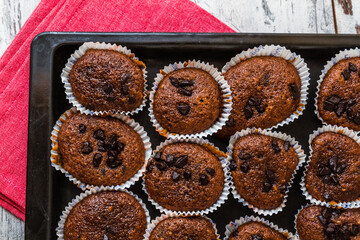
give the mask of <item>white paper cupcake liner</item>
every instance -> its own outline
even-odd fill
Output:
[[[246,217],[241,217],[241,218],[234,221],[232,221],[227,225],[226,226],[225,236],[224,240],[229,240],[230,235],[240,226],[246,223],[251,222],[259,222],[264,224],[276,230],[284,235],[290,240],[296,240],[297,238],[290,232],[284,229],[280,228],[276,225],[269,221],[262,218],[251,216],[244,216]]]
[[[350,202],[346,202],[336,203],[332,201],[330,202],[325,202],[318,200],[311,196],[309,192],[307,190],[305,183],[305,178],[307,171],[307,169],[310,163],[312,156],[312,151],[311,143],[315,137],[325,132],[333,132],[341,134],[349,137],[356,141],[360,146],[360,139],[355,132],[345,127],[334,126],[330,125],[327,125],[320,128],[319,128],[312,133],[309,138],[309,160],[305,166],[304,176],[302,178],[300,183],[301,189],[305,198],[315,205],[327,206],[328,207],[333,207],[335,206],[345,208],[359,208],[360,206],[360,199]]]
[[[201,217],[207,220],[212,223],[213,226],[218,239],[220,239],[220,235],[219,235],[217,230],[216,225],[209,217],[202,215],[186,215],[174,213],[165,213],[167,214],[163,214],[155,219],[151,221],[151,222],[148,226],[148,227],[144,236],[144,240],[149,240],[152,230],[162,221],[168,218],[175,217],[183,217],[196,216]]]
[[[54,126],[51,134],[51,138],[52,146],[50,157],[51,164],[55,169],[64,173],[66,177],[76,185],[83,190],[88,189],[96,187],[91,184],[87,184],[83,183],[79,180],[74,177],[60,165],[56,163],[61,156],[58,147],[58,134],[63,123],[68,117],[77,112],[77,110],[73,107],[62,114],[59,118]],[[138,181],[145,171],[146,165],[152,153],[150,138],[147,135],[147,133],[142,126],[126,115],[118,114],[114,114],[110,116],[121,120],[132,128],[138,133],[142,140],[144,145],[145,151],[145,160],[143,166],[139,169],[137,173],[124,183],[120,185],[114,186],[115,189],[121,189],[128,188],[132,185],[137,181]]]
[[[318,100],[320,88],[323,80],[326,74],[335,64],[344,59],[346,59],[354,57],[360,57],[360,51],[359,47],[354,49],[346,49],[342,51],[341,51],[332,58],[327,63],[321,71],[321,76],[320,74],[319,79],[317,82],[317,87],[315,99],[315,113],[316,115],[321,121],[324,125],[331,125],[327,123],[321,118],[321,117],[319,113],[318,106]]]
[[[229,176],[230,174],[227,169],[227,165],[226,158],[219,155],[215,153],[214,154],[218,157],[223,169],[224,173],[224,185],[222,193],[217,201],[210,207],[204,210],[192,211],[173,211],[165,208],[160,205],[154,200],[150,197],[146,189],[145,180],[142,181],[144,191],[147,195],[149,200],[155,207],[157,209],[161,212],[166,214],[170,214],[174,213],[180,215],[201,215],[208,214],[213,212],[223,204],[224,204],[228,197],[230,191],[229,180]],[[190,139],[169,139],[163,142],[158,146],[156,148],[153,152],[151,158],[153,158],[158,151],[167,145],[178,142],[184,142],[195,143],[202,146],[206,148],[213,148],[217,152],[222,152],[210,142],[206,140],[199,138],[192,138]],[[143,177],[145,177],[145,173]]]
[[[310,80],[310,76],[309,69],[301,56],[289,50],[282,46],[276,45],[267,45],[263,46],[261,45],[258,47],[251,48],[238,54],[225,64],[222,69],[222,73],[224,73],[232,67],[241,62],[245,60],[253,57],[262,56],[271,56],[280,57],[286,60],[293,65],[296,69],[301,80],[301,87],[300,92],[301,92],[299,105],[295,112],[293,113],[287,118],[272,127],[268,128],[270,130],[281,126],[286,125],[298,118],[302,115],[306,105],[307,101],[308,88]]]
[[[286,191],[284,198],[284,200],[280,206],[274,209],[268,210],[261,209],[256,207],[249,203],[243,198],[241,196],[237,191],[235,187],[231,173],[229,174],[231,191],[233,196],[241,203],[254,211],[255,213],[263,215],[271,215],[276,214],[282,211],[286,204],[288,193],[293,183],[294,178],[298,170],[302,165],[305,161],[306,156],[300,144],[292,137],[286,134],[278,132],[273,132],[269,130],[265,130],[254,128],[249,128],[236,133],[230,138],[228,149],[228,153],[227,164],[229,165],[232,158],[233,148],[235,143],[238,139],[247,135],[257,133],[255,134],[260,134],[278,138],[285,141],[289,141],[291,145],[294,149],[296,153],[299,160],[298,164],[295,169],[293,173]],[[229,166],[226,167],[229,169]]]
[[[184,138],[205,137],[214,133],[215,133],[223,127],[228,119],[232,108],[232,99],[230,87],[221,74],[218,69],[208,63],[192,60],[193,61],[188,60],[187,62],[181,62],[170,64],[162,69],[157,75],[154,80],[154,84],[150,93],[150,106],[149,111],[150,119],[157,132],[161,135],[167,138]],[[209,73],[216,81],[218,83],[222,93],[222,100],[223,108],[221,113],[217,121],[209,128],[204,131],[199,133],[189,134],[182,134],[172,133],[163,128],[159,123],[155,117],[153,109],[153,105],[154,97],[158,85],[165,76],[170,73],[174,71],[183,68],[196,68],[201,69]]]
[[[69,75],[72,68],[75,63],[79,58],[83,56],[88,49],[101,49],[112,50],[120,52],[130,57],[131,60],[140,61],[131,51],[131,50],[126,47],[119,45],[102,42],[103,43],[95,42],[86,42],[80,46],[79,49],[74,52],[69,59],[62,71],[61,76],[62,81],[64,85],[66,97],[69,101],[76,109],[82,113],[86,114],[95,115],[107,115],[116,113],[121,114],[128,114],[132,115],[137,113],[143,109],[146,103],[146,94],[145,94],[147,87],[147,81],[146,79],[147,75],[146,69],[142,69],[144,81],[144,95],[143,100],[140,106],[130,112],[124,111],[111,110],[105,111],[95,111],[87,109],[83,105],[79,103],[73,92],[71,85],[69,81]]]
[[[86,192],[82,193],[74,198],[62,212],[62,214],[60,217],[60,221],[58,222],[58,226],[56,229],[56,233],[58,237],[58,240],[64,240],[64,227],[66,219],[68,216],[73,207],[85,198],[90,195],[101,192],[114,190],[123,192],[127,193],[135,198],[141,205],[145,212],[147,224],[148,227],[150,224],[150,216],[145,204],[143,202],[137,195],[125,189],[117,190],[112,187],[106,187],[100,186],[102,187],[97,187],[86,191]],[[105,237],[104,235],[104,239],[108,239]]]

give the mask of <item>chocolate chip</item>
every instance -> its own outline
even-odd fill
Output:
[[[204,185],[208,185],[210,181],[209,182],[209,177],[205,174],[200,174],[200,179],[199,177],[200,184],[204,186]]]
[[[121,78],[122,82],[126,82],[125,83],[129,81],[131,77],[131,74],[128,72],[126,72],[122,74]]]
[[[268,193],[272,188],[272,184],[268,182],[264,182],[263,187],[263,192]]]
[[[237,163],[236,162],[232,160],[229,165],[230,171],[235,171],[237,168]]]
[[[344,164],[339,164],[336,170],[336,173],[340,174],[343,173],[346,167],[346,165]]]
[[[339,183],[339,181],[336,175],[335,174],[331,174],[333,175],[330,175],[330,180],[331,180],[333,184],[338,185]]]
[[[238,156],[241,160],[245,160],[246,161],[250,159],[251,159],[251,155],[249,153],[245,153],[244,150],[241,150]]]
[[[151,171],[155,168],[154,165],[150,164],[147,166],[147,171],[149,172],[153,172]]]
[[[102,156],[103,158],[102,154],[98,153],[96,153],[93,158],[93,164],[95,168],[99,167],[100,164],[102,160]]]
[[[358,111],[355,116],[353,120],[355,124],[360,125],[360,111]]]
[[[107,84],[103,86],[102,89],[106,94],[109,94],[113,92],[113,88],[112,84]]]
[[[185,180],[190,180],[192,175],[191,171],[187,170],[185,170],[183,174]]]
[[[289,89],[292,96],[293,100],[298,100],[300,97],[300,92],[298,86],[294,83],[290,84],[289,85]]]
[[[247,120],[251,118],[252,118],[253,114],[253,112],[250,106],[248,105],[247,104],[244,108],[244,113],[245,117]]]
[[[263,240],[263,237],[261,235],[257,234],[253,234],[252,236],[251,234],[251,240]]]
[[[190,110],[190,106],[186,103],[178,103],[176,106],[176,108],[181,115],[186,116],[188,114]]]
[[[288,153],[288,151],[290,147],[290,142],[288,141],[284,141],[284,143],[283,147],[286,153],[287,151]]]
[[[81,133],[85,133],[86,131],[86,126],[84,124],[80,124],[79,127],[79,132]]]
[[[94,132],[93,137],[96,139],[101,140],[105,140],[105,133],[102,129],[98,129]]]
[[[263,79],[263,83],[265,86],[269,84],[269,76],[270,78],[269,74],[264,74]]]
[[[332,210],[328,208],[324,207],[321,213],[322,216],[327,219],[330,219],[332,214]]]
[[[175,87],[179,87],[179,80],[178,79],[171,76],[169,78],[171,84]]]
[[[115,100],[115,98],[111,96],[110,96],[105,99],[109,102],[114,102]]]
[[[332,102],[328,100],[325,100],[323,104],[323,106],[324,110],[328,111],[332,111],[331,112],[335,110],[336,104],[335,104]]]
[[[327,219],[320,215],[318,216],[317,217],[317,218],[320,222],[322,225],[326,225],[327,223]]]
[[[183,155],[179,157],[178,157],[175,162],[175,167],[180,168],[182,168],[187,164],[188,160],[188,156],[184,155]]]
[[[115,157],[119,154],[118,151],[114,150],[109,150],[108,153],[109,156],[111,156]]]
[[[184,88],[179,87],[177,92],[182,95],[187,96],[191,96],[192,95],[192,91]]]
[[[87,141],[83,143],[81,151],[83,154],[90,154],[93,150],[93,149],[90,144],[91,143]]]
[[[350,99],[347,104],[348,108],[354,105],[355,105],[356,101],[354,99]]]
[[[348,108],[346,111],[347,118],[350,120],[353,120],[355,118],[355,114],[352,112],[351,108]]]
[[[155,161],[161,161],[162,159],[161,160],[162,156],[162,152],[156,152],[154,157]]]
[[[329,168],[325,166],[326,167],[319,167],[318,171],[318,175],[321,176],[329,175],[331,172],[330,168]]]
[[[344,113],[346,109],[347,101],[345,100],[341,100],[335,108],[335,112],[338,117],[339,117]]]
[[[247,104],[250,106],[254,106],[259,105],[258,100],[253,97],[250,97]]]
[[[129,96],[127,100],[129,104],[133,104],[136,103],[136,98],[133,96]]]
[[[118,136],[116,134],[112,134],[109,139],[107,143],[109,146],[109,148],[114,149],[118,148],[117,147],[118,142],[117,139],[118,141]]]
[[[228,121],[226,121],[225,125],[229,127],[234,127],[235,125],[235,121],[233,117],[229,117]]]
[[[212,168],[205,168],[205,171],[212,177],[216,176],[215,175],[215,170]]]
[[[119,158],[115,156],[116,157],[108,156],[108,159],[106,163],[109,168],[113,169],[118,167],[122,165],[122,159]]]
[[[336,171],[338,159],[337,156],[333,156],[329,159],[328,163],[330,167],[330,169],[334,172]]]
[[[332,183],[331,182],[330,176],[328,175],[324,176],[322,179],[323,183],[328,184]]]
[[[359,225],[357,225],[355,224],[351,226],[351,233],[353,236],[357,236],[360,232],[360,228]]]
[[[172,175],[172,179],[174,182],[178,182],[180,179],[180,174],[174,171]]]
[[[340,97],[336,95],[334,95],[330,96],[327,100],[328,100],[333,103],[336,104],[338,104],[341,100],[341,98]]]
[[[278,153],[281,152],[281,150],[279,146],[277,141],[276,140],[272,140],[271,143],[272,150],[273,150],[276,155]]]
[[[160,171],[165,170],[167,168],[167,164],[163,161],[158,161],[160,162],[156,162],[155,165]]]
[[[105,142],[102,140],[98,140],[97,144],[98,146],[98,151],[102,152],[106,152],[105,146]]]
[[[168,154],[165,159],[165,163],[166,162],[168,166],[172,166],[175,162],[176,159],[174,155],[170,154]]]
[[[255,108],[258,112],[259,114],[260,112],[260,114],[265,112],[265,107],[260,105],[256,105]]]
[[[345,80],[349,80],[351,75],[351,74],[349,70],[343,70],[343,72],[341,74]]]
[[[245,162],[240,165],[240,170],[245,173],[247,173],[249,171],[249,167],[250,168],[248,163]]]
[[[279,187],[279,189],[280,193],[285,194],[287,189],[286,185],[283,185]]]
[[[193,86],[194,85],[194,81],[192,80],[181,80],[183,81],[179,81],[179,86],[182,87]]]
[[[90,103],[85,107],[90,110],[94,110],[94,108],[93,104]]]
[[[357,66],[350,62],[349,63],[348,67],[349,66],[348,68],[350,72],[356,72],[358,70]]]
[[[335,225],[332,223],[330,223],[330,225],[329,223],[325,229],[325,234],[328,234],[326,235],[334,233],[335,229]]]
[[[274,183],[275,179],[275,172],[271,170],[267,169],[265,172],[266,178],[267,179],[269,183]]]
[[[323,194],[324,199],[328,201],[331,201],[332,199],[332,198],[329,194],[329,193],[325,191]]]

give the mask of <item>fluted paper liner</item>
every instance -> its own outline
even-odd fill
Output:
[[[167,209],[163,207],[150,197],[146,190],[145,180],[144,178],[142,183],[143,185],[143,189],[147,195],[149,200],[155,207],[157,209],[161,212],[167,214],[175,213],[176,214],[189,216],[187,215],[202,215],[207,214],[213,212],[224,203],[228,199],[228,195],[230,190],[229,183],[229,173],[226,166],[227,166],[226,160],[227,159],[215,153],[217,152],[221,152],[218,148],[208,141],[200,138],[193,138],[189,139],[169,139],[163,142],[158,146],[157,146],[151,157],[152,159],[158,151],[167,145],[169,145],[178,142],[184,142],[195,143],[208,149],[213,148],[216,152],[211,152],[218,157],[223,169],[224,173],[224,185],[222,193],[217,201],[210,207],[204,210],[192,211],[174,211]],[[143,177],[145,178],[146,172]]]
[[[229,240],[230,235],[240,226],[246,223],[251,222],[259,222],[264,224],[281,233],[285,236],[290,240],[295,240],[297,239],[292,233],[285,229],[279,227],[273,223],[269,221],[259,217],[249,216],[244,216],[246,217],[241,217],[241,218],[234,221],[232,221],[225,227],[226,231],[225,232],[225,236],[224,240]]]
[[[93,194],[105,191],[111,191],[113,190],[127,193],[135,198],[141,205],[145,212],[147,225],[148,227],[150,224],[150,216],[145,204],[143,202],[137,195],[125,189],[116,189],[113,187],[106,187],[100,186],[102,187],[98,187],[88,190],[81,194],[76,196],[68,205],[62,212],[62,214],[60,217],[60,221],[58,222],[58,226],[56,229],[56,233],[58,237],[58,240],[64,240],[64,227],[66,219],[73,208],[76,205],[88,196]],[[106,239],[105,237],[104,235],[104,239]]]
[[[96,187],[93,185],[84,183],[72,176],[68,171],[64,169],[61,165],[57,164],[59,157],[61,160],[61,155],[58,148],[58,134],[63,123],[68,117],[77,112],[77,110],[73,107],[62,114],[59,118],[54,126],[51,134],[51,138],[52,146],[50,158],[51,164],[55,169],[64,173],[66,177],[76,185],[83,190],[92,188]],[[137,173],[128,180],[120,185],[114,186],[116,190],[117,189],[121,189],[128,188],[132,185],[137,181],[138,181],[145,171],[145,168],[149,158],[150,158],[152,152],[150,139],[147,135],[147,133],[142,126],[126,115],[120,114],[114,114],[109,116],[119,119],[129,126],[134,129],[134,131],[138,133],[142,140],[144,145],[145,151],[145,158],[143,166],[139,169]]]
[[[207,220],[212,223],[213,226],[218,240],[220,239],[220,235],[219,235],[217,230],[216,225],[210,218],[204,215],[186,215],[174,213],[165,213],[167,214],[163,214],[155,219],[151,221],[150,225],[148,225],[148,227],[144,236],[144,240],[149,240],[152,230],[162,221],[168,218],[177,217],[187,217],[192,216],[201,217]]]
[[[192,60],[193,61],[188,60],[187,62],[181,62],[170,64],[162,69],[157,75],[154,80],[154,84],[150,93],[150,106],[149,111],[150,119],[157,132],[161,135],[167,138],[184,138],[205,137],[214,133],[215,133],[223,127],[228,119],[232,108],[232,99],[230,87],[221,74],[218,69],[208,63]],[[162,127],[155,117],[153,108],[153,104],[155,93],[157,89],[158,85],[165,76],[170,73],[176,70],[184,68],[191,68],[196,68],[201,69],[209,73],[215,80],[219,85],[222,95],[222,102],[223,106],[222,111],[219,117],[215,123],[209,128],[204,131],[199,133],[187,134],[182,134],[172,133]]]
[[[82,113],[86,114],[95,115],[107,115],[116,113],[119,114],[128,114],[132,115],[137,113],[143,109],[146,103],[146,94],[145,94],[147,87],[147,82],[146,78],[147,76],[147,72],[144,68],[142,71],[143,72],[144,84],[144,96],[142,102],[139,107],[129,112],[125,111],[112,110],[102,111],[95,111],[87,109],[86,107],[79,103],[73,92],[69,79],[70,72],[73,66],[77,60],[85,54],[88,49],[97,49],[112,50],[120,52],[128,56],[131,60],[136,61],[140,61],[131,51],[131,50],[126,47],[119,45],[102,42],[103,43],[97,42],[85,42],[71,55],[62,71],[61,76],[62,81],[64,85],[66,97],[69,101],[76,109]]]
[[[234,145],[236,141],[240,138],[250,134],[260,134],[269,136],[274,137],[280,139],[284,141],[289,141],[291,145],[295,151],[299,160],[298,164],[295,169],[293,173],[286,191],[284,198],[284,200],[280,206],[274,209],[268,210],[261,209],[256,207],[249,203],[243,198],[241,196],[237,191],[235,187],[231,173],[229,174],[230,180],[230,185],[231,191],[234,197],[241,203],[254,211],[255,213],[263,215],[271,215],[276,214],[282,211],[286,204],[287,199],[289,190],[291,188],[296,173],[305,161],[306,156],[303,149],[298,142],[294,138],[289,135],[279,132],[274,132],[269,130],[265,130],[254,128],[249,128],[236,133],[230,138],[228,149],[227,167],[229,170],[229,165],[232,158],[232,154]]]
[[[310,76],[309,69],[301,56],[289,50],[282,46],[276,45],[260,45],[260,46],[249,49],[238,54],[229,61],[225,65],[222,69],[223,74],[227,71],[232,67],[241,62],[245,60],[253,57],[264,56],[271,56],[280,57],[286,60],[293,65],[296,69],[301,80],[300,99],[299,105],[295,111],[287,118],[275,125],[269,128],[270,130],[281,126],[286,125],[298,118],[302,115],[304,110],[307,103],[308,85],[309,87]]]
[[[347,136],[351,138],[357,142],[360,146],[360,139],[354,131],[349,129],[350,128],[328,125],[319,128],[312,133],[309,138],[309,150],[310,150],[308,163],[305,166],[305,173],[301,180],[300,184],[302,192],[306,199],[310,201],[312,204],[317,205],[332,207],[337,206],[335,207],[350,208],[359,208],[360,206],[360,198],[357,200],[349,202],[342,202],[338,203],[333,201],[327,202],[325,202],[318,200],[311,196],[311,194],[307,191],[305,183],[305,178],[307,171],[307,169],[310,163],[312,156],[312,152],[311,143],[315,137],[325,132],[333,132]]]

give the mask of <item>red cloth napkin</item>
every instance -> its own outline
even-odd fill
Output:
[[[39,33],[45,31],[61,31],[126,32],[234,32],[233,30],[189,0],[130,0],[126,1],[112,0],[42,0],[0,60],[0,102],[1,106],[0,111],[0,205],[7,209],[23,220],[25,216],[26,162],[28,103],[29,55],[31,41]]]

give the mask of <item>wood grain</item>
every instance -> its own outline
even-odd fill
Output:
[[[358,0],[337,0],[339,1],[335,1],[334,7],[335,7],[336,18],[338,29],[338,33],[341,34],[341,33],[348,34],[354,34],[358,33],[358,31],[360,23],[360,1]]]

